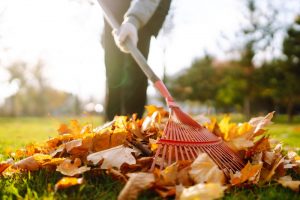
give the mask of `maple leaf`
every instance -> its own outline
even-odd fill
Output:
[[[231,180],[230,180],[232,185],[237,185],[245,182],[248,181],[255,183],[257,182],[260,174],[260,172],[262,168],[262,163],[252,165],[249,161],[247,164],[241,171],[234,174],[231,174]]]
[[[101,169],[107,169],[111,167],[117,167],[119,170],[123,163],[134,164],[136,164],[136,160],[134,156],[131,153],[133,152],[138,153],[138,151],[121,145],[119,146],[91,154],[87,156],[87,160],[93,162],[94,165],[98,164],[103,158],[104,160],[101,166]]]
[[[197,183],[218,183],[222,184],[225,183],[225,175],[211,159],[206,153],[201,153],[203,154],[199,154],[199,155],[196,159],[191,165],[191,169],[189,172],[189,174],[193,180]]]
[[[294,191],[299,192],[300,183],[299,179],[298,181],[293,181],[291,176],[283,176],[285,177],[281,177],[277,180],[282,186],[287,187],[293,190]]]
[[[177,196],[179,196],[178,200],[209,200],[218,199],[222,197],[223,197],[225,188],[227,187],[221,185],[220,183],[210,183],[202,184],[204,183],[201,183],[197,184],[188,188],[182,188],[182,192],[176,195]],[[176,190],[180,190],[177,186]]]
[[[71,176],[78,175],[76,174],[81,174],[85,172],[90,170],[90,167],[85,166],[79,167],[81,166],[81,162],[80,159],[76,158],[73,163],[72,160],[68,159],[66,159],[61,163],[57,166],[56,171],[58,171],[64,175]]]
[[[126,184],[120,193],[118,197],[118,200],[136,200],[140,192],[147,189],[151,187],[155,181],[155,178],[153,174],[152,173],[148,173],[141,172],[137,173],[134,173],[128,174],[129,178],[128,182]]]
[[[58,181],[55,185],[55,191],[57,191],[59,189],[63,189],[68,188],[75,185],[79,185],[83,183],[83,178],[68,177],[64,177]]]

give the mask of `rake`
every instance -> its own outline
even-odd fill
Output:
[[[205,152],[218,166],[224,172],[226,176],[229,176],[230,172],[235,172],[240,170],[243,168],[244,164],[240,157],[229,148],[220,137],[218,137],[194,120],[188,115],[182,111],[174,101],[171,95],[165,85],[153,71],[147,63],[146,59],[128,38],[125,42],[125,44],[132,56],[138,64],[149,80],[153,83],[156,88],[165,99],[170,111],[169,119],[164,130],[164,133],[162,137],[158,142],[158,147],[150,170],[154,169],[157,164],[161,170],[171,164],[180,160],[192,160],[196,159],[199,153]],[[104,0],[97,0],[104,11],[104,15],[107,21],[113,29],[117,29],[120,27],[119,23],[115,18],[109,8],[105,4]]]

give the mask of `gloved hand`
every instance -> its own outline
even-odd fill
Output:
[[[132,23],[128,22],[123,22],[118,30],[114,29],[112,33],[113,34],[116,45],[119,47],[122,52],[129,53],[128,49],[123,45],[126,43],[124,43],[127,38],[130,38],[134,45],[137,46],[138,38],[138,33],[137,29]]]

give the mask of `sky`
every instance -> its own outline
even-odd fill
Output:
[[[23,61],[33,65],[39,61],[45,63],[45,76],[48,82],[55,88],[79,95],[83,99],[88,99],[92,96],[102,102],[105,94],[105,72],[103,52],[100,42],[100,38],[103,26],[103,18],[101,9],[96,0],[0,0],[0,103],[7,97],[17,91],[18,87],[16,83],[8,85],[6,80],[10,77],[4,68],[16,61]],[[166,38],[161,34],[156,38],[152,38],[149,59],[149,64],[157,74],[161,77],[163,73],[163,68],[165,64],[168,75],[172,75],[187,67],[197,58],[203,56],[204,52],[209,52],[221,60],[229,57],[224,51],[229,47],[228,41],[224,40],[223,36],[233,39],[235,34],[244,22],[242,11],[242,5],[240,0],[212,0],[208,1],[194,0],[173,0],[174,16],[173,20],[174,26],[170,34]],[[292,21],[293,14],[285,16],[287,21]],[[284,4],[288,9],[295,4]],[[149,93],[153,93],[154,89],[149,86]]]

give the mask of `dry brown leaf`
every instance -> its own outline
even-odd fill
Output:
[[[218,199],[222,197],[223,197],[225,188],[227,187],[221,185],[220,183],[208,183],[206,184],[201,183],[197,184],[188,188],[183,188],[181,193],[178,199],[181,200],[209,200]]]
[[[117,167],[119,170],[123,163],[134,164],[136,164],[136,160],[134,156],[130,153],[134,152],[137,153],[138,151],[124,146],[122,145],[116,147],[102,151],[91,154],[87,156],[87,160],[93,162],[94,165],[98,164],[103,158],[104,160],[101,166],[101,169],[107,169],[113,167]]]
[[[4,170],[5,171],[8,167],[9,167],[13,165],[13,160],[11,159],[9,159],[0,163],[0,176]]]
[[[107,174],[116,179],[122,182],[126,183],[128,179],[119,171],[112,168],[110,168],[107,170]]]
[[[230,147],[236,151],[245,150],[246,150],[254,145],[254,142],[253,141],[248,139],[243,136],[239,136],[241,137],[237,137],[232,139],[227,142],[227,143]]]
[[[46,162],[42,164],[43,168],[45,166],[56,166],[62,163],[65,159],[66,158],[52,158],[51,160]]]
[[[293,181],[291,176],[283,176],[285,177],[281,177],[277,180],[282,186],[287,187],[293,190],[294,191],[299,192],[300,183],[299,179],[298,181]]]
[[[55,185],[55,191],[59,189],[63,189],[68,188],[75,185],[79,185],[83,183],[83,178],[68,177],[64,177],[58,181]]]
[[[61,124],[59,128],[57,130],[59,134],[63,134],[70,133],[73,131],[70,129],[69,128],[66,124]]]
[[[58,171],[64,175],[71,176],[73,176],[84,173],[85,172],[90,170],[90,167],[85,166],[79,167],[81,164],[81,163],[80,159],[75,159],[73,163],[72,160],[68,159],[65,159],[62,163],[58,165],[56,171]]]
[[[93,146],[93,139],[92,135],[88,134],[87,134],[80,139],[78,140],[74,140],[70,142],[72,142],[67,149],[67,144],[69,143],[66,143],[66,148],[68,152],[69,153],[76,157],[85,156],[92,150]]]
[[[100,151],[110,148],[110,142],[111,132],[107,130],[105,131],[104,132],[100,134],[96,134],[93,138],[92,140],[93,144],[93,151],[97,152]]]
[[[232,175],[231,173],[231,179],[230,181],[232,185],[237,185],[245,182],[248,181],[255,183],[258,181],[257,175],[258,177],[262,168],[262,163],[257,164],[253,165],[252,164],[248,162],[247,164],[241,171],[234,174]]]
[[[274,175],[276,170],[279,166],[281,164],[284,162],[284,156],[283,158],[280,154],[275,160],[273,163],[272,169],[271,169],[265,179],[266,181],[270,181],[273,176]]]
[[[73,148],[78,147],[82,145],[82,139],[78,139],[70,141],[65,144],[65,149],[66,147],[67,152],[70,152]]]
[[[259,132],[259,130],[263,129],[266,125],[268,125],[272,123],[271,121],[274,115],[275,111],[274,111],[270,113],[269,113],[264,117],[260,117],[252,118],[249,122],[249,124],[255,128],[254,132],[255,134]]]
[[[136,173],[128,174],[129,178],[128,182],[126,184],[120,193],[118,197],[118,200],[136,200],[140,192],[147,189],[151,187],[155,181],[154,175],[152,173],[148,173],[138,172],[140,173]]]
[[[33,171],[38,170],[44,163],[52,160],[52,157],[50,155],[42,154],[34,154],[34,155],[21,160],[17,162],[13,165],[14,168],[18,168],[26,170]]]
[[[196,182],[194,183],[218,183],[222,184],[225,183],[225,175],[211,159],[206,153],[201,153],[197,158],[191,165],[191,169],[189,172],[190,177]]]
[[[274,152],[267,151],[263,152],[263,161],[267,163],[268,165],[272,165],[273,161],[274,163],[275,156],[275,152]]]

